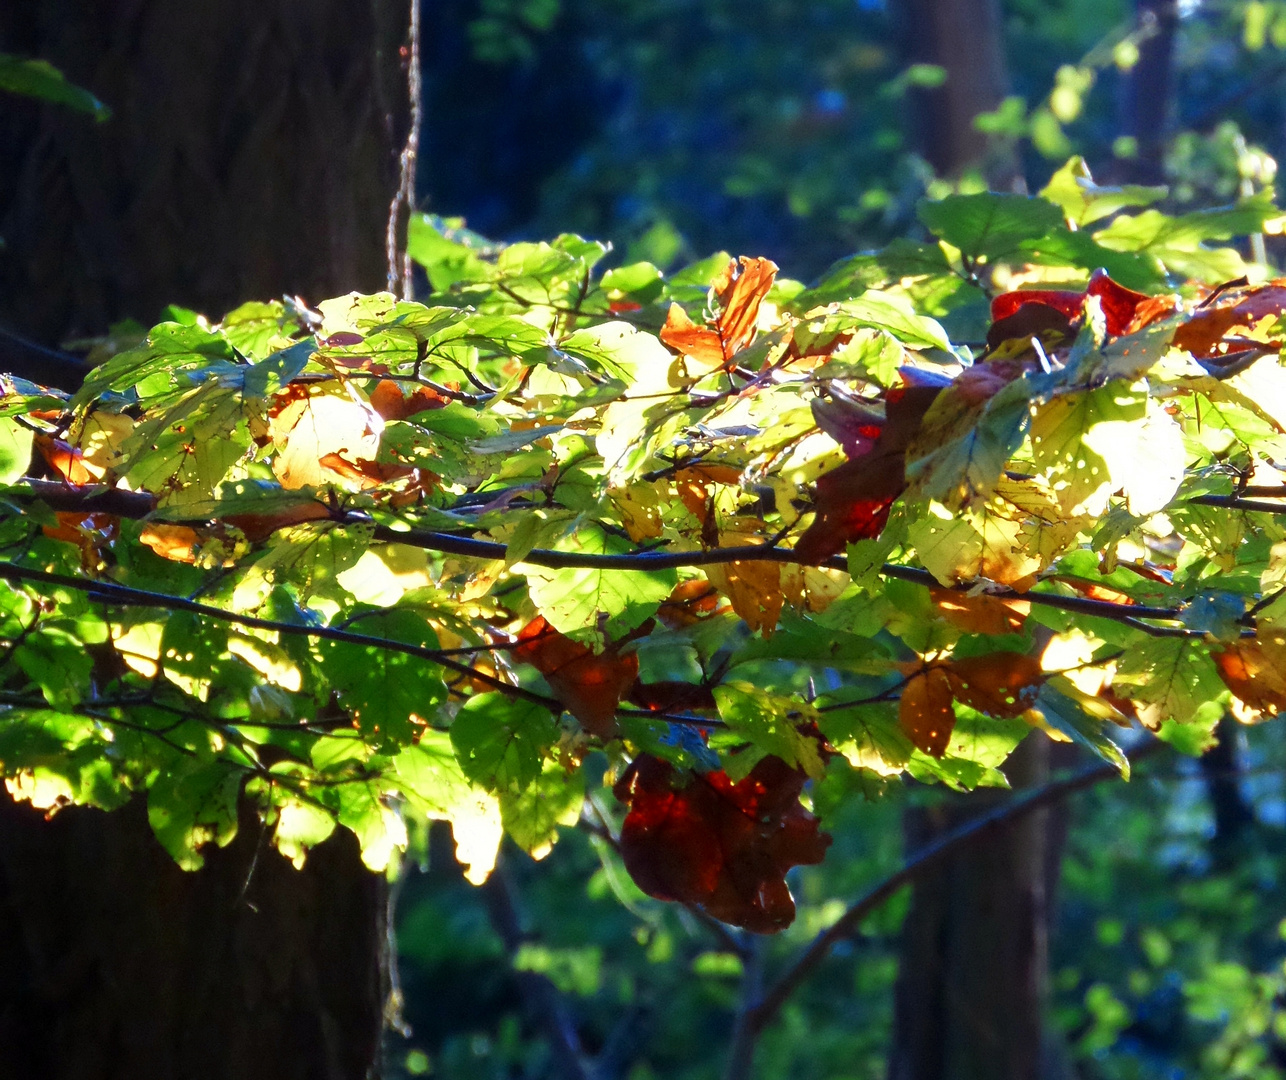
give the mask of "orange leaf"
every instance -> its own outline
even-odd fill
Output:
[[[379,382],[369,396],[371,406],[385,420],[402,420],[428,410],[442,408],[447,404],[447,400],[428,387],[417,387],[409,397],[405,395],[401,386],[397,381],[385,379]]]
[[[717,321],[717,328],[724,345],[724,355],[729,357],[748,346],[754,338],[760,308],[763,300],[771,289],[778,267],[769,259],[742,257],[738,260],[731,261],[715,280],[712,286],[720,301],[721,311]]]
[[[102,478],[103,472],[86,462],[82,451],[63,440],[37,433],[33,439],[35,447],[52,470],[67,483],[77,486],[95,483]]]
[[[751,631],[762,630],[764,636],[768,638],[776,628],[784,602],[781,584],[781,567],[775,562],[746,560],[705,567],[707,577],[729,601],[734,611],[744,620]]]
[[[1259,287],[1228,289],[1220,295],[1217,303],[1200,309],[1175,331],[1171,344],[1196,356],[1209,356],[1229,351],[1223,340],[1236,331],[1236,336],[1251,336],[1274,323],[1286,310],[1286,280],[1279,280]]]
[[[187,563],[196,563],[196,550],[200,542],[198,535],[191,527],[180,525],[148,523],[144,525],[139,538],[141,542],[149,547],[158,555],[169,560]]]
[[[991,716],[1003,718],[1017,717],[1031,707],[1045,676],[1038,659],[1027,655],[1009,652],[999,652],[986,655],[952,660],[945,670],[955,699]]]
[[[1006,600],[985,594],[974,596],[954,590],[931,585],[929,593],[941,616],[956,627],[970,633],[1000,636],[1020,630],[1030,610],[1030,602]]]
[[[899,705],[899,724],[914,745],[925,753],[940,758],[947,748],[956,720],[952,705],[954,695],[948,673],[941,667],[934,666],[926,669],[910,678],[903,690]]]
[[[707,579],[695,578],[678,584],[657,611],[657,617],[667,628],[676,629],[693,625],[702,619],[717,612],[720,607],[720,596],[715,586]]]
[[[731,366],[737,353],[749,346],[755,336],[760,308],[764,298],[770,290],[778,268],[769,259],[742,257],[738,260],[731,260],[711,285],[720,303],[720,311],[709,327],[698,326],[678,304],[671,304],[665,324],[659,334],[661,341],[708,371]]]
[[[672,303],[664,325],[658,335],[661,341],[676,351],[690,358],[703,368],[714,370],[723,366],[726,361],[723,343],[717,331],[696,324],[678,304]]]
[[[1276,716],[1286,708],[1286,650],[1279,641],[1261,641],[1232,642],[1211,655],[1221,679],[1238,699],[1255,713]]]

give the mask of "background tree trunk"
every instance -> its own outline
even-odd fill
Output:
[[[0,109],[0,325],[43,344],[100,332],[124,316],[151,323],[170,302],[217,316],[244,300],[298,293],[312,300],[385,283],[384,228],[406,122],[406,92],[398,52],[407,32],[408,0],[46,0],[0,6],[0,50],[50,61],[114,109],[109,123],[6,95]],[[0,1075],[48,1080],[258,1080],[364,1080],[376,1059],[384,1004],[383,956],[386,897],[383,879],[364,870],[353,837],[340,833],[316,850],[301,873],[264,845],[254,820],[198,874],[181,872],[153,839],[141,803],[113,814],[69,808],[50,821],[0,795]],[[62,375],[35,350],[18,357],[31,377]],[[0,371],[16,361],[0,347]]]
[[[906,55],[911,62],[936,65],[944,69],[947,78],[940,88],[914,90],[912,97],[917,148],[939,175],[955,175],[967,167],[985,164],[989,147],[987,137],[973,126],[974,116],[995,109],[1007,94],[1009,83],[1003,48],[1002,14],[998,0],[903,0],[900,16]],[[1007,180],[1013,177],[1013,162],[991,163]]]
[[[1137,27],[1141,34],[1138,60],[1125,79],[1121,131],[1136,141],[1136,157],[1121,162],[1121,172],[1129,182],[1156,184],[1164,181],[1164,152],[1174,89],[1173,60],[1178,20],[1176,0],[1135,0]]]
[[[889,1080],[1037,1080],[1045,1075],[1043,1021],[1047,967],[1047,811],[1041,811],[967,849],[916,881],[903,932],[901,964],[895,1002],[894,1040],[889,1063]],[[996,796],[981,791],[962,799],[908,812],[905,819],[908,852],[921,849],[937,835],[990,808]],[[1024,742],[1004,769],[1015,789],[1039,784],[1048,776],[1049,740],[1033,735]]]

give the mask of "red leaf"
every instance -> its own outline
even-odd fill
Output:
[[[772,755],[761,760],[744,780],[734,783],[722,769],[702,775],[683,774],[666,761],[641,753],[615,787],[617,798],[631,806],[621,830],[621,853],[627,869],[640,889],[654,897],[698,906],[717,919],[759,933],[773,933],[791,925],[796,910],[783,875],[795,865],[820,863],[832,838],[818,830],[818,820],[798,802],[806,776]]]
[[[638,660],[636,653],[618,654],[618,643],[609,643],[602,653],[595,654],[589,646],[573,640],[550,627],[541,615],[519,632],[519,639],[525,643],[514,650],[515,657],[536,667],[545,677],[556,698],[578,721],[586,731],[601,738],[608,739],[616,735],[615,713],[620,701],[637,680]]]
[[[1127,288],[1112,280],[1103,269],[1098,269],[1092,275],[1085,291],[1035,289],[1015,291],[998,295],[992,300],[991,313],[994,324],[1010,318],[1029,305],[1037,304],[1052,308],[1073,322],[1080,318],[1086,296],[1098,297],[1105,317],[1107,334],[1114,337],[1136,330],[1173,308],[1173,302],[1167,303],[1165,311],[1155,311],[1154,298]],[[1148,318],[1142,323],[1135,321],[1142,305],[1148,305]],[[1033,334],[1007,333],[1000,340]],[[993,333],[988,334],[988,345],[992,344]]]
[[[905,456],[907,447],[919,431],[921,420],[942,389],[937,385],[913,386],[891,389],[886,398],[886,413],[878,435],[869,450],[819,478],[816,487],[816,517],[793,549],[803,564],[820,564],[832,555],[842,552],[850,541],[878,536],[885,524],[892,504],[905,488]],[[858,428],[859,437],[863,427],[874,424],[867,418]],[[858,449],[868,441],[862,436],[863,441],[855,444]]]

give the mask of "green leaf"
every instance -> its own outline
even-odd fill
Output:
[[[585,795],[585,779],[582,769],[571,772],[555,762],[546,761],[540,774],[530,786],[521,792],[504,791],[499,794],[501,817],[505,831],[517,845],[537,859],[543,858],[552,848],[558,837],[559,827],[575,826],[580,817]]]
[[[170,763],[170,767],[159,772],[148,790],[148,819],[155,836],[184,870],[199,870],[205,862],[199,849],[210,841],[224,847],[235,837],[238,826],[238,800],[244,772],[221,761],[212,762]]]
[[[34,432],[11,417],[0,418],[0,484],[13,484],[26,474],[31,461]]]
[[[1147,206],[1164,198],[1168,193],[1168,188],[1161,186],[1127,185],[1116,187],[1095,184],[1084,158],[1077,156],[1072,158],[1052,176],[1050,182],[1039,193],[1042,198],[1061,207],[1067,220],[1080,228],[1109,216],[1124,208]]]
[[[987,193],[971,195],[953,195],[936,202],[920,202],[917,215],[931,232],[955,247],[968,259],[975,260],[982,256],[994,262],[1016,254],[1023,241],[1038,239],[1062,225],[1062,215],[1059,208],[1045,201],[1018,195]]]
[[[1197,638],[1151,637],[1129,647],[1119,661],[1113,682],[1120,685],[1139,708],[1140,717],[1153,729],[1159,728],[1164,721],[1171,720],[1177,723],[1189,723],[1197,717],[1199,709],[1208,702],[1224,699],[1228,692],[1210,657],[1208,645]]]
[[[438,705],[448,697],[440,667],[422,658],[399,652],[345,642],[324,640],[318,642],[318,652],[329,681],[365,738],[383,749],[410,744],[417,730],[434,719]],[[437,637],[425,619],[416,612],[397,608],[349,617],[348,629],[367,636],[433,650],[438,647]]]
[[[1061,692],[1052,681],[1041,688],[1035,705],[1044,715],[1047,723],[1117,768],[1126,780],[1130,774],[1130,762],[1117,744],[1106,735],[1103,720],[1089,715],[1078,701]]]
[[[487,281],[495,274],[495,269],[484,260],[494,255],[499,248],[463,227],[463,219],[444,219],[432,214],[412,214],[408,222],[407,254],[427,271],[434,293],[446,292],[457,284]]]
[[[799,700],[765,692],[760,688],[747,682],[727,682],[713,689],[720,717],[736,734],[751,742],[756,749],[777,756],[790,765],[799,769],[818,779],[825,771],[817,739],[800,731],[800,726],[815,719],[812,709]],[[755,764],[750,754],[742,753],[728,758],[724,767],[735,780],[741,780]]]
[[[470,696],[451,724],[450,737],[462,770],[469,779],[490,790],[522,792],[541,775],[543,760],[557,736],[557,728],[549,710],[538,704],[510,697],[499,691]]]
[[[90,92],[66,80],[62,72],[46,61],[35,59],[24,59],[0,52],[0,89],[12,93],[37,98],[87,113],[100,123],[110,118],[111,110]]]
[[[555,570],[521,563],[520,569],[527,575],[530,596],[542,615],[560,632],[567,634],[598,627],[600,613],[607,616],[607,633],[614,637],[633,629],[652,616],[677,584],[676,570],[602,570],[594,568],[570,568]],[[556,546],[559,551],[592,554],[625,554],[634,548],[629,541],[607,533],[596,525],[584,525]]]

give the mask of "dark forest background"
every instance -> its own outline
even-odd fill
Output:
[[[674,268],[719,250],[772,257],[791,278],[813,279],[835,258],[914,232],[916,201],[955,190],[1037,191],[1071,154],[1082,154],[1100,183],[1166,184],[1170,211],[1215,205],[1271,187],[1286,140],[1286,5],[1265,0],[1234,3],[1090,0],[442,0],[422,4],[423,121],[417,191],[421,208],[503,241],[574,231],[613,241],[617,258]],[[465,884],[438,830],[392,884],[369,878],[352,844],[332,840],[303,876],[240,840],[197,875],[182,875],[155,847],[142,817],[67,810],[51,823],[6,802],[0,817],[0,1075],[60,1077],[178,1075],[195,1061],[212,1077],[358,1077],[386,1019],[381,1075],[464,1078],[578,1076],[575,1050],[594,1054],[594,1080],[717,1077],[743,971],[783,955],[840,913],[842,902],[895,868],[902,854],[981,805],[911,786],[889,799],[827,808],[836,845],[825,866],[798,872],[799,922],[772,942],[719,934],[635,891],[601,837],[576,832],[540,865],[513,851],[483,890]],[[1100,787],[961,857],[866,923],[764,1036],[756,1076],[837,1080],[1278,1078],[1286,1075],[1282,734],[1224,723],[1219,744],[1198,761],[1157,755],[1130,784]],[[383,288],[385,222],[406,130],[405,3],[272,0],[26,0],[0,7],[0,52],[49,60],[113,109],[106,122],[7,95],[0,105],[0,367],[64,384],[94,341],[128,335],[178,305],[215,316],[245,299]],[[1016,786],[1079,760],[1043,747],[1012,766]],[[173,1054],[170,1072],[147,1072],[157,1045]],[[191,1036],[217,1027],[243,1033],[237,1040]],[[400,1013],[383,1003],[400,970]],[[384,940],[397,944],[397,969],[385,963]]]

